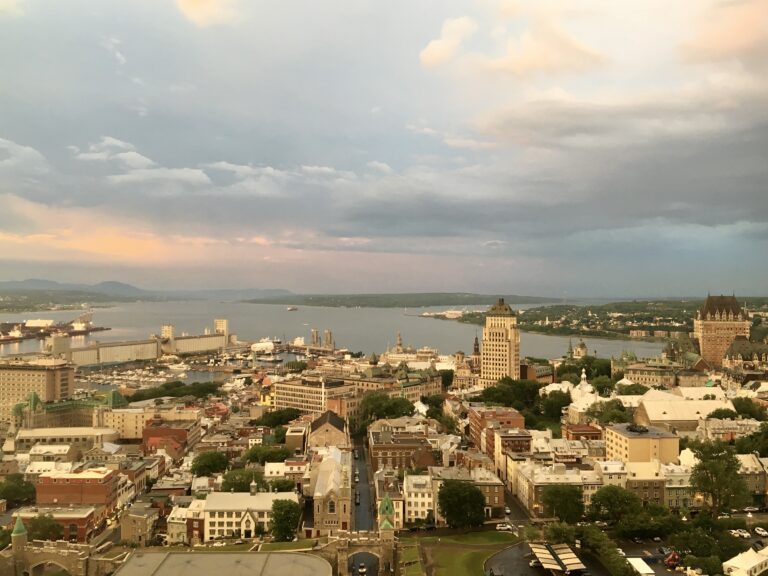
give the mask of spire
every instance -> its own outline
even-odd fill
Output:
[[[27,531],[25,526],[22,520],[20,515],[17,515],[15,525],[11,535],[14,536],[19,536],[26,535]]]

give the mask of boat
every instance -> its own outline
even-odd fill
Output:
[[[277,363],[283,362],[283,359],[273,354],[268,354],[266,355],[262,355],[257,357],[256,359],[258,362]]]
[[[182,372],[188,370],[189,370],[190,367],[186,364],[179,362],[181,363],[173,364],[169,364],[167,367],[172,371],[178,372]]]
[[[288,311],[297,311],[298,309],[298,307],[294,306],[289,306],[285,309]]]

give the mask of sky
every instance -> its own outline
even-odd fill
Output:
[[[146,288],[284,288],[301,293],[452,291],[585,297],[702,295],[707,292],[765,296],[768,282],[768,8],[766,0],[528,0],[128,0],[0,0],[0,280],[43,278],[69,282],[125,281]]]

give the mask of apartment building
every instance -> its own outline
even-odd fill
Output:
[[[30,361],[23,361],[17,360],[0,362],[0,421],[10,421],[13,416],[13,410],[16,405],[22,402],[27,401],[31,403],[55,401],[68,398],[74,389],[74,366],[63,360],[44,358]]]
[[[403,482],[404,502],[404,519],[406,523],[412,523],[418,520],[426,520],[430,517],[434,519],[436,506],[433,496],[431,480],[429,475],[406,475]]]
[[[679,454],[679,438],[676,434],[658,428],[642,426],[634,424],[617,424],[604,429],[606,453],[606,460],[619,460],[625,462],[649,462],[657,460],[665,464],[676,461]]]
[[[502,298],[487,311],[485,326],[483,330],[481,354],[481,371],[479,383],[482,387],[494,386],[501,378],[508,377],[516,380],[520,378],[520,336],[517,324],[517,318],[511,307]]]
[[[117,506],[120,486],[120,477],[118,472],[104,467],[68,472],[49,472],[39,475],[36,487],[36,503],[43,505],[91,505],[103,507],[107,514],[111,513]]]

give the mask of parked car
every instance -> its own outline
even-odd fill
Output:
[[[717,519],[725,519],[730,518],[730,514],[726,513],[722,513],[718,515]]]
[[[670,554],[673,550],[672,548],[662,546],[657,549],[658,552],[664,556],[666,556]]]
[[[532,567],[541,567],[541,563],[538,559],[534,559],[529,562],[529,566]]]
[[[632,542],[639,544],[642,544],[643,542],[642,538],[636,536],[632,538],[631,537]]]
[[[662,541],[662,538],[658,536],[655,536],[652,538],[653,542],[657,542],[657,543]]]
[[[498,524],[497,524],[495,529],[498,531],[511,531],[512,527],[507,523],[500,523]]]
[[[506,515],[511,514],[511,509],[507,506],[505,506],[504,511]]]
[[[762,537],[768,537],[768,531],[763,528],[758,526],[754,530],[755,534],[756,534]]]
[[[739,533],[741,537],[745,539],[749,539],[751,538],[751,534],[745,529],[739,529]]]
[[[623,557],[626,557],[626,553],[620,548],[616,548],[616,550],[617,554]]]
[[[754,506],[749,506],[742,509],[745,512],[759,512],[759,508]]]

